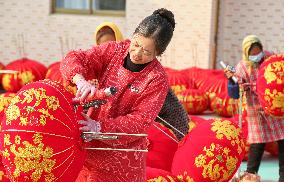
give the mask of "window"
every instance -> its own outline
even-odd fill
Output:
[[[111,15],[124,16],[125,12],[126,0],[52,0],[52,7],[53,13],[61,13],[82,14],[87,14],[106,15]]]

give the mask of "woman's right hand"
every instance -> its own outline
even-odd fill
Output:
[[[224,69],[225,76],[229,79],[233,77],[234,76],[234,72],[233,72],[227,68]]]
[[[88,97],[92,98],[94,95],[96,90],[96,86],[82,78],[77,81],[76,82],[77,89],[76,98],[78,98],[81,102],[86,101],[84,100]]]

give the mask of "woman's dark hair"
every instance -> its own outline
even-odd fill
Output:
[[[142,20],[142,21],[135,30],[133,34],[139,34],[143,36],[148,38],[152,38],[154,40],[157,53],[157,55],[161,55],[166,49],[166,48],[171,40],[172,36],[173,36],[173,32],[175,28],[175,23],[174,14],[170,11],[166,9],[162,8],[161,9],[155,10],[152,15],[149,16]]]
[[[249,54],[250,52],[254,47],[259,47],[262,51],[263,49],[263,47],[261,43],[260,42],[257,42],[253,43],[250,47],[248,51]]]

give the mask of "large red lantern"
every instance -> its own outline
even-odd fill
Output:
[[[86,155],[85,151],[81,150],[81,143],[79,127],[77,121],[83,119],[79,110],[75,112],[72,102],[73,95],[66,91],[63,86],[48,80],[44,80],[28,84],[23,87],[11,101],[9,106],[2,121],[1,143],[1,149],[3,156],[2,160],[9,177],[13,181],[75,181],[83,165]]]
[[[60,69],[60,62],[56,62],[54,63],[48,67],[48,69],[45,77],[46,79],[50,79],[50,80],[58,82],[63,85],[66,89],[67,90],[71,93],[75,95],[77,90],[76,86],[74,85],[69,84],[66,80],[64,80],[61,73],[59,67]]]
[[[146,166],[162,169],[168,171],[172,170],[171,169],[172,160],[175,152],[176,152],[178,146],[177,139],[171,130],[159,123],[155,122],[154,123],[149,129],[148,132],[148,141],[149,139],[148,151],[147,155]]]
[[[211,100],[210,106],[213,110],[215,112],[219,115],[225,117],[231,117],[236,114],[237,114],[238,110],[238,101],[229,97],[227,94],[223,93],[219,94],[218,93],[212,101]]]
[[[231,121],[223,119],[215,119],[202,122],[187,135],[180,144],[178,149],[175,154],[172,165],[172,173],[175,175],[182,174],[185,172],[195,181],[209,182],[229,181],[236,172],[242,161],[245,149],[245,144],[241,133],[241,129]]]
[[[271,56],[262,63],[259,69],[257,81],[257,92],[260,103],[265,112],[273,117],[277,117],[282,118],[284,117],[284,55],[277,54],[279,55],[275,55]]]
[[[208,97],[205,92],[202,91],[197,89],[188,89],[186,90],[181,92],[177,94],[177,96],[179,100],[183,105],[188,114],[199,114],[205,111],[208,107]]]
[[[16,92],[21,89],[21,87],[28,83],[44,79],[47,69],[45,66],[37,61],[32,60],[25,58],[21,58],[23,59],[16,60],[8,64],[5,68],[7,70],[13,70],[18,71],[18,73],[10,74],[4,74],[2,79],[2,83],[3,87],[6,91],[12,92]]]

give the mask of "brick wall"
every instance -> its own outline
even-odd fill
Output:
[[[104,21],[113,21],[119,26],[126,37],[129,37],[138,23],[146,16],[150,14],[156,9],[161,7],[165,7],[173,11],[175,15],[177,24],[173,39],[167,50],[161,57],[162,64],[175,68],[183,68],[195,65],[202,67],[209,67],[210,51],[212,39],[212,4],[213,0],[181,0],[173,2],[172,0],[127,0],[126,17],[95,16],[56,14],[50,14],[50,10],[51,0],[45,0],[36,1],[32,0],[8,0],[10,1],[0,0],[0,20],[1,18],[0,29],[1,34],[0,41],[0,61],[7,65],[12,60],[20,58],[19,49],[19,43],[23,42],[21,37],[24,36],[24,46],[27,57],[40,61],[46,65],[50,64],[61,59],[62,53],[75,48],[87,48],[94,44],[93,33],[97,25]],[[63,42],[63,49],[60,43],[60,37]]]
[[[241,58],[242,52],[241,44],[244,37],[249,34],[254,34],[260,37],[266,50],[271,50],[277,53],[284,52],[284,26],[283,21],[284,17],[284,13],[283,9],[284,5],[284,0],[249,0],[251,1],[243,0],[220,0],[221,4],[220,9],[219,25],[218,40],[218,52],[217,56],[219,61],[221,59],[233,65],[237,64]]]

